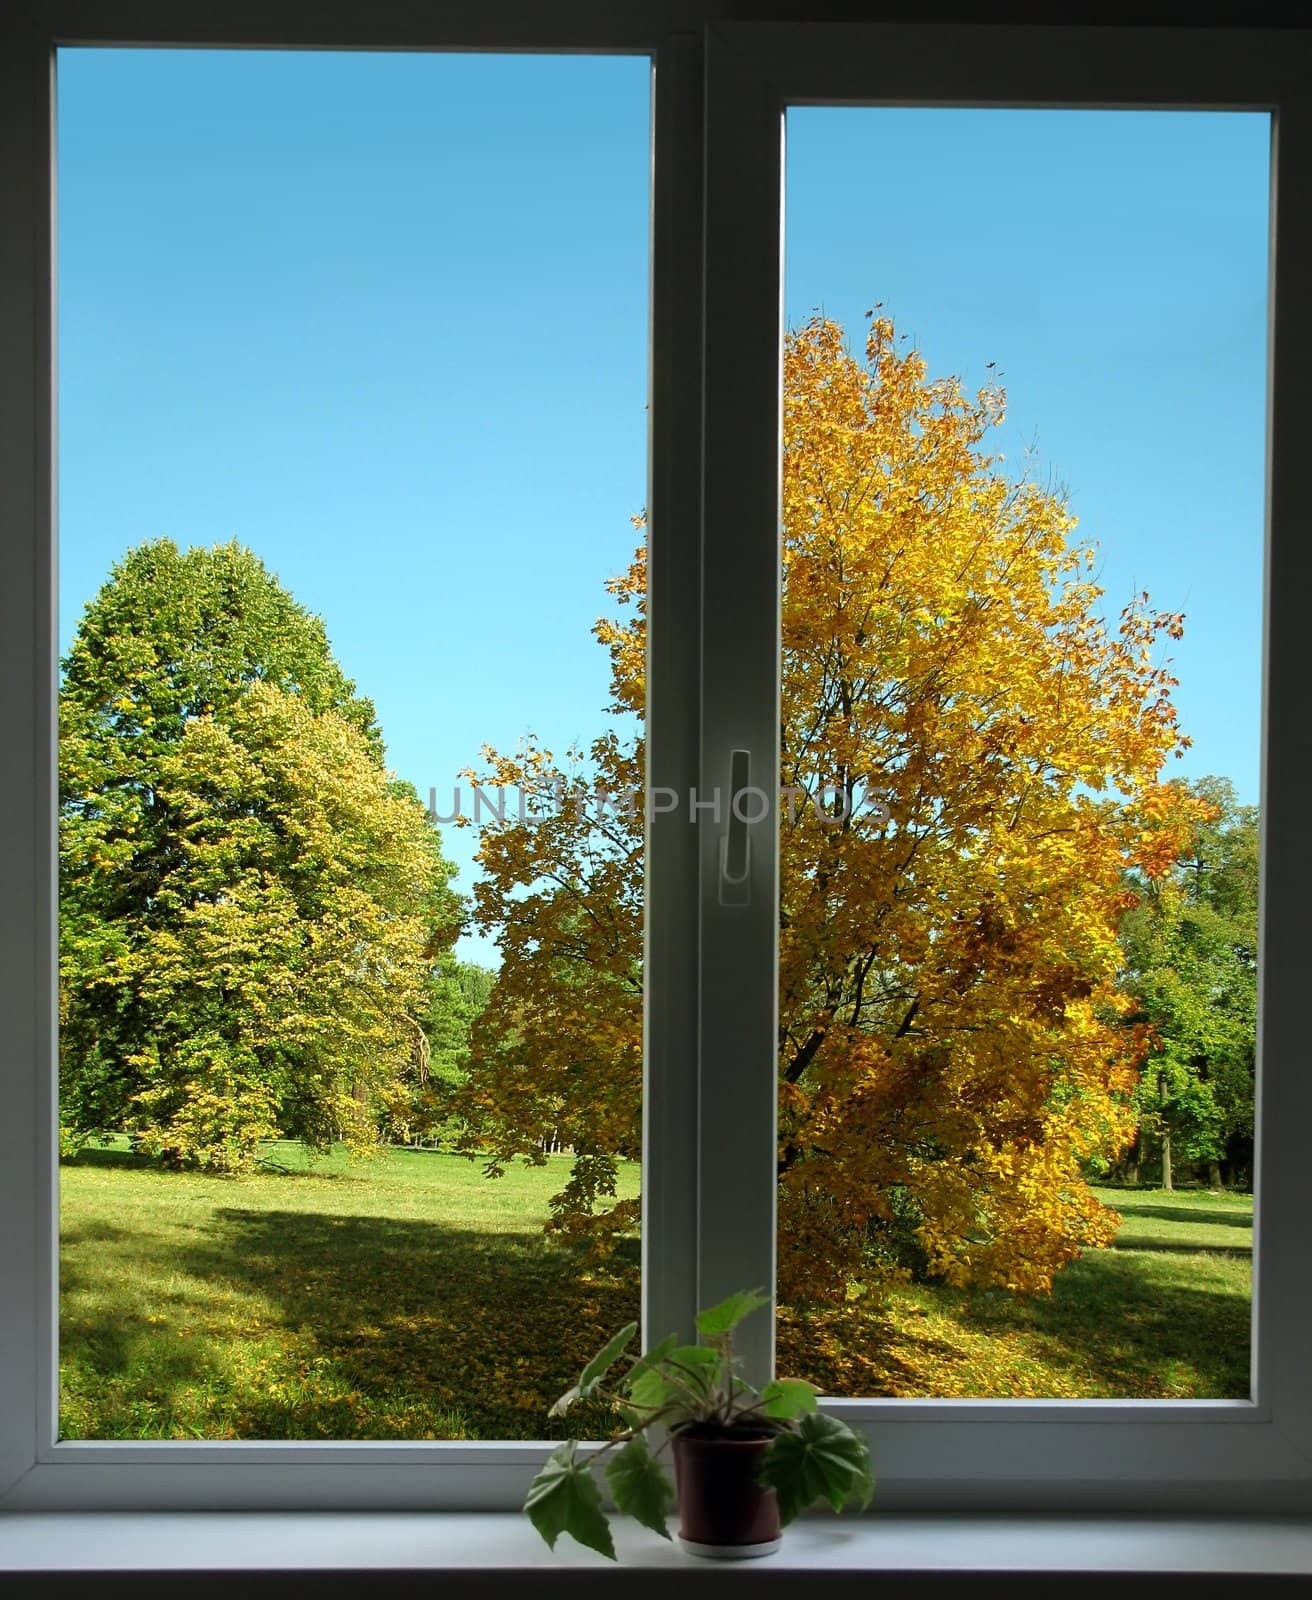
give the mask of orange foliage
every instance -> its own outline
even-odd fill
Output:
[[[999,389],[967,397],[955,380],[933,380],[885,319],[872,315],[864,362],[848,352],[840,327],[819,318],[788,337],[785,355],[782,893],[780,944],[780,1295],[796,1302],[842,1300],[856,1282],[894,1281],[914,1268],[949,1281],[1040,1291],[1083,1246],[1107,1242],[1115,1222],[1081,1180],[1082,1162],[1115,1153],[1133,1133],[1127,1102],[1145,1040],[1121,1023],[1116,930],[1128,868],[1159,875],[1179,853],[1197,803],[1160,776],[1166,758],[1183,750],[1160,643],[1179,636],[1183,619],[1135,598],[1111,630],[1102,622],[1092,548],[1073,541],[1074,520],[1058,493],[1006,474],[983,444],[1004,413]],[[557,1228],[605,1233],[633,1223],[629,1206],[608,1207],[617,1155],[639,1151],[641,1020],[641,816],[597,809],[592,798],[570,810],[544,803],[540,821],[484,831],[476,920],[500,939],[504,965],[477,1034],[468,1107],[470,1147],[487,1150],[494,1169],[557,1133],[582,1155],[554,1213]],[[611,656],[615,708],[642,713],[645,654],[645,562],[643,550],[610,590],[634,615],[596,627]],[[531,740],[514,758],[488,752],[493,780],[542,793],[564,783],[580,798],[588,787]],[[642,743],[605,736],[589,751],[586,772],[613,793],[641,782]]]

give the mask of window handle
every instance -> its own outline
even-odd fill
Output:
[[[751,760],[749,750],[736,749],[731,752],[730,786],[727,825],[720,839],[719,880],[719,901],[724,906],[745,906],[750,904],[751,845],[745,813],[745,802],[739,798],[750,788]]]

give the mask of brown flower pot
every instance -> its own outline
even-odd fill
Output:
[[[780,1524],[776,1494],[757,1483],[757,1473],[771,1436],[763,1430],[726,1430],[700,1426],[677,1431],[671,1439],[680,1523],[680,1545],[693,1554],[723,1559],[742,1559],[770,1554],[780,1546]]]

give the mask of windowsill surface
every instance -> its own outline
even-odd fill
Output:
[[[1284,1580],[1312,1588],[1312,1520],[1071,1516],[809,1518],[787,1530],[781,1551],[764,1561],[727,1564],[696,1559],[626,1521],[617,1522],[618,1567],[563,1538],[551,1553],[521,1515],[510,1513],[95,1513],[13,1513],[0,1518],[0,1590],[37,1593],[40,1574],[171,1576],[244,1575],[233,1590],[250,1595],[273,1589],[293,1574],[388,1575],[433,1578],[449,1573],[440,1590],[447,1596],[483,1589],[494,1573],[503,1592],[517,1590],[516,1574],[539,1596],[560,1593],[596,1592],[603,1572],[626,1584],[630,1595],[670,1591],[671,1583],[700,1593],[707,1584],[771,1573],[794,1585],[805,1571],[807,1588],[823,1585],[822,1573],[843,1588],[845,1575],[899,1574],[899,1593],[930,1592],[915,1580],[933,1578],[933,1593],[981,1593],[989,1576],[1128,1575],[1170,1579],[1196,1575]],[[1118,1597],[1128,1592],[1118,1576]]]

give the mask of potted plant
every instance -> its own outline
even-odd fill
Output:
[[[803,1379],[777,1378],[758,1390],[744,1381],[733,1351],[733,1332],[742,1319],[769,1302],[758,1292],[742,1291],[698,1315],[695,1326],[706,1343],[681,1344],[673,1334],[641,1357],[626,1356],[638,1324],[624,1327],[589,1361],[578,1382],[553,1405],[550,1415],[563,1416],[577,1400],[608,1401],[626,1425],[595,1452],[581,1455],[576,1439],[559,1444],[531,1484],[524,1510],[550,1547],[563,1532],[614,1560],[615,1550],[593,1467],[600,1461],[616,1509],[668,1539],[667,1518],[677,1496],[681,1546],[693,1554],[731,1559],[769,1554],[779,1546],[781,1528],[818,1501],[828,1502],[836,1512],[849,1504],[868,1506],[874,1485],[866,1443],[837,1418],[817,1411],[815,1387]],[[665,1441],[653,1453],[645,1436],[652,1427],[665,1429]],[[668,1445],[673,1455],[675,1488],[659,1458]]]

